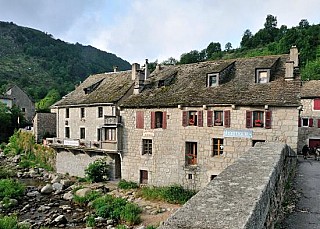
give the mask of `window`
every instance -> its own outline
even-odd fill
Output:
[[[80,117],[83,118],[85,117],[85,108],[80,108]]]
[[[186,150],[185,154],[186,158],[186,165],[196,165],[197,163],[197,143],[195,142],[186,142]]]
[[[210,87],[218,86],[218,74],[214,73],[210,73],[212,74],[208,74],[207,77],[207,86]]]
[[[263,127],[264,125],[264,112],[262,111],[253,111],[253,127]]]
[[[320,110],[320,99],[318,98],[319,99],[314,99],[314,105],[313,109],[316,110]]]
[[[21,108],[21,110],[24,114],[26,111],[26,109],[25,108]]]
[[[117,140],[116,135],[116,128],[105,128],[105,140],[108,141],[115,141]]]
[[[101,128],[98,128],[97,131],[97,141],[101,141],[102,140],[101,135]]]
[[[197,126],[197,112],[195,111],[189,111],[188,116],[188,121],[189,119],[188,125],[191,126]]]
[[[80,139],[85,139],[85,128],[80,128]]]
[[[257,69],[256,72],[256,83],[267,83],[269,82],[270,74],[270,70],[268,69]]]
[[[65,118],[69,118],[69,114],[70,116],[69,112],[69,108],[66,108]]]
[[[265,140],[252,140],[252,146],[256,146],[254,145],[258,142],[265,142]]]
[[[182,114],[182,124],[184,127],[189,126],[197,126],[202,127],[203,125],[203,111],[183,111]]]
[[[212,180],[216,177],[218,176],[216,175],[211,175],[210,180]]]
[[[143,139],[142,155],[149,154],[147,155],[152,155],[152,140],[150,139]]]
[[[103,107],[98,107],[98,118],[104,117],[103,116]]]
[[[224,149],[223,143],[223,139],[215,138],[213,140],[213,152],[212,156],[218,156],[223,154],[223,147]]]
[[[309,119],[307,118],[302,118],[302,126],[304,127],[308,127],[309,125]]]
[[[112,106],[112,115],[115,116],[116,116],[116,107],[114,106]]]
[[[214,111],[214,126],[223,126],[223,111]]]
[[[158,83],[158,88],[160,88],[164,86],[165,84],[164,85],[164,80],[159,80]]]
[[[151,129],[160,128],[166,129],[166,112],[162,112],[158,111],[156,112],[151,112]]]
[[[193,174],[188,174],[188,179],[191,180],[193,179]]]
[[[65,127],[65,138],[70,138],[70,127]]]

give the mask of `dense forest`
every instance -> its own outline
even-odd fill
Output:
[[[88,75],[97,73],[113,71],[113,66],[117,66],[121,70],[127,70],[131,68],[131,64],[113,54],[102,51],[90,46],[84,46],[80,44],[70,44],[55,38],[51,35],[34,29],[18,26],[11,22],[0,22],[0,93],[3,93],[9,85],[16,84],[32,97],[36,101],[42,99],[49,93],[54,96],[53,100],[57,100],[62,96],[73,90],[75,85],[84,80]]]
[[[320,79],[320,25],[310,25],[306,19],[302,19],[296,27],[289,28],[285,25],[277,26],[277,17],[272,15],[267,15],[264,27],[254,34],[248,29],[244,33],[241,40],[240,48],[233,49],[231,43],[227,42],[223,50],[219,42],[210,42],[207,47],[200,51],[195,50],[182,54],[179,61],[171,57],[161,63],[164,64],[183,64],[200,62],[209,60],[226,59],[230,59],[244,57],[248,57],[289,53],[290,48],[293,46],[297,46],[300,54],[300,61],[302,80]],[[153,65],[158,62],[156,60]]]

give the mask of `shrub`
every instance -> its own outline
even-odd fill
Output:
[[[15,172],[9,168],[8,167],[0,166],[0,179],[3,179],[13,177],[15,176]]]
[[[121,220],[127,221],[126,222],[130,225],[132,225],[140,223],[140,217],[141,209],[136,205],[132,203],[127,203],[124,208],[122,212],[121,213]]]
[[[86,195],[83,197],[82,197],[75,195],[73,197],[73,201],[81,205],[86,204],[89,202],[94,200],[101,196],[101,193],[97,191],[92,191],[90,192]]]
[[[21,197],[24,193],[25,189],[25,186],[21,183],[12,179],[3,179],[1,180],[0,181],[0,199],[2,199],[6,197],[11,198],[17,198]]]
[[[0,216],[0,228],[3,229],[27,229],[30,228],[26,225],[18,225],[18,221],[17,216]]]
[[[87,217],[86,222],[86,226],[89,227],[94,227],[95,225],[95,219],[93,215],[91,215]]]
[[[86,167],[85,173],[88,179],[92,182],[101,182],[108,179],[109,170],[109,166],[104,160],[100,159],[98,160],[97,160],[92,163],[91,162],[87,168]]]
[[[140,186],[136,183],[131,181],[127,181],[123,179],[121,180],[120,180],[118,184],[118,188],[123,189],[135,189],[139,187]]]

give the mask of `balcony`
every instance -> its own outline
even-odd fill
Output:
[[[97,141],[89,141],[81,139],[73,139],[53,138],[47,138],[46,141],[48,146],[55,148],[77,149],[90,150],[95,150],[109,152],[115,152],[115,153],[119,150],[118,143],[117,141],[113,142]]]
[[[120,124],[121,122],[121,116],[109,116],[105,115],[104,118],[104,125],[112,126],[116,126]]]

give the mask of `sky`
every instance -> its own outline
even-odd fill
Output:
[[[278,26],[286,25],[290,28],[298,25],[301,19],[307,19],[310,24],[320,24],[320,7],[319,0],[247,0],[243,1],[237,0],[0,0],[0,21],[12,22],[18,25],[33,28],[51,34],[56,39],[60,39],[69,43],[79,43],[83,45],[90,45],[104,51],[110,52],[131,63],[138,63],[143,64],[146,58],[152,62],[157,60],[159,63],[172,57],[179,61],[181,54],[196,50],[200,51],[208,46],[209,42],[219,42],[223,50],[226,43],[230,42],[233,48],[238,48],[245,29],[249,29],[253,34],[263,27],[267,16],[270,14],[277,17]]]

